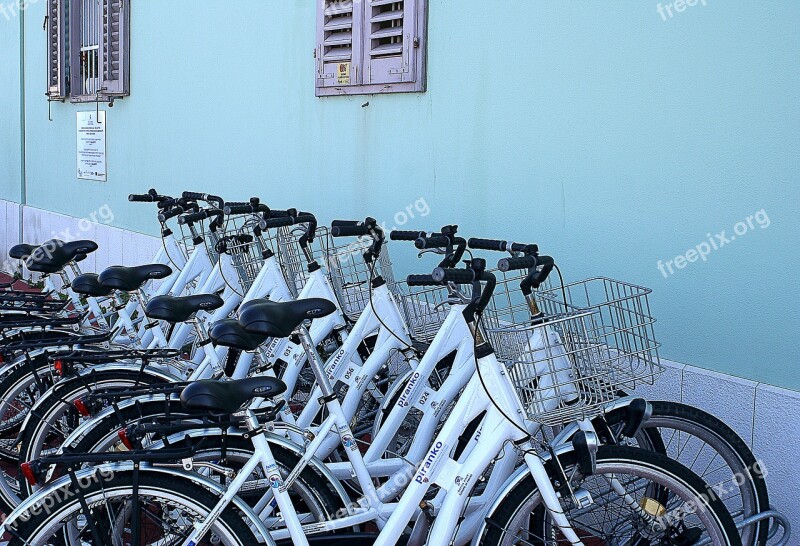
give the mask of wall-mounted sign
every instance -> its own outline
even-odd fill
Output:
[[[87,180],[106,181],[106,128],[105,111],[94,111],[77,113],[77,164],[78,178]]]
[[[349,85],[351,81],[350,76],[351,63],[349,62],[338,63],[338,83],[342,85]]]

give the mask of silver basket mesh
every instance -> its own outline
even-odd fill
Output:
[[[430,343],[436,335],[449,312],[448,297],[448,292],[446,288],[441,286],[408,286],[406,281],[397,283],[398,299],[399,306],[403,315],[412,338],[423,343]]]
[[[486,334],[499,360],[508,367],[509,374],[529,419],[544,425],[555,426],[600,414],[604,405],[617,397],[616,387],[607,381],[606,370],[602,365],[601,346],[590,338],[591,312],[574,313],[551,316],[544,323],[532,324],[526,307],[527,318],[521,322],[513,322],[515,313],[498,313],[487,308],[483,320]]]
[[[370,280],[374,277],[381,276],[385,280],[390,291],[397,294],[397,289],[387,245],[382,246],[379,258],[372,265],[365,263],[364,254],[373,242],[372,238],[365,237],[349,241],[344,244],[336,245],[337,239],[330,238],[325,258],[329,278],[342,310],[349,317],[356,319],[369,303],[371,290]]]
[[[423,342],[428,343],[434,338],[449,312],[449,292],[446,286],[436,286],[410,287],[404,281],[397,283],[397,292],[399,296],[400,307],[412,338]],[[518,272],[507,274],[496,271],[492,271],[498,279],[490,307],[496,315],[500,309],[505,309],[507,313],[516,313],[525,308],[525,301],[518,289],[520,282],[526,275]],[[459,301],[467,301],[472,292],[469,286],[460,286],[459,289],[464,298]]]
[[[249,290],[264,264],[263,251],[270,248],[274,253],[277,246],[276,233],[268,231],[261,232],[261,236],[255,237],[255,231],[260,219],[255,215],[237,215],[227,219],[219,235],[220,238],[225,238],[225,247],[239,278],[239,283],[245,293]],[[237,239],[243,236],[247,239]]]
[[[589,338],[600,344],[602,361],[600,365],[607,369],[608,379],[619,389],[633,389],[639,383],[652,384],[664,368],[660,363],[658,355],[659,344],[656,340],[653,327],[655,320],[651,313],[648,298],[651,290],[637,285],[602,277],[598,277],[565,285],[563,289],[559,286],[538,293],[540,306],[546,314],[559,314],[584,311],[593,311],[588,320]]]
[[[307,226],[303,224],[283,227],[272,230],[276,234],[274,251],[277,259],[281,266],[287,283],[292,296],[296,298],[305,285],[308,279],[308,262],[299,243],[300,238],[307,233]],[[330,241],[330,237],[328,229],[322,225],[316,228],[314,241],[308,246],[313,258],[325,257]]]

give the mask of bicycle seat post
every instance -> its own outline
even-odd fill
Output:
[[[315,377],[322,394],[324,401],[327,402],[331,397],[335,397],[334,391],[329,379],[325,371],[323,363],[316,349],[307,327],[302,325],[297,328],[295,333],[300,337],[301,343],[306,353],[308,359],[308,363]]]

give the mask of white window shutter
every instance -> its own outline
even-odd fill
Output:
[[[419,79],[418,65],[421,61],[419,53],[421,44],[424,19],[422,11],[424,7],[422,0],[365,0],[365,42],[365,84],[395,84],[415,82]]]
[[[46,94],[50,100],[63,100],[67,95],[66,75],[67,67],[67,47],[66,42],[68,21],[65,0],[47,0],[47,25],[48,77],[47,82],[48,88]]]
[[[363,13],[358,7],[359,2],[351,0],[324,0],[318,10],[316,59],[317,63],[317,89],[343,87],[359,84],[361,79],[360,70],[360,53],[362,49],[362,39]]]
[[[102,24],[103,38],[101,42],[100,51],[102,62],[102,94],[112,96],[124,96],[129,94],[129,65],[130,43],[130,0],[102,0],[103,5]]]

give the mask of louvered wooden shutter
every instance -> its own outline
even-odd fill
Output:
[[[64,99],[67,95],[66,75],[67,63],[67,47],[66,42],[68,22],[65,0],[47,0],[47,16],[48,84],[47,95],[49,99],[54,100]]]
[[[100,53],[102,61],[102,94],[119,96],[128,95],[129,93],[130,9],[129,0],[102,0],[103,4],[102,23],[103,36]]]
[[[317,88],[349,86],[360,83],[360,70],[359,55],[362,40],[360,29],[362,25],[362,13],[354,5],[353,0],[325,0],[323,7],[318,13],[317,34],[318,38],[317,59]]]
[[[418,54],[423,37],[420,30],[424,28],[422,15],[423,4],[421,0],[365,0],[365,17],[366,35],[364,84],[386,84],[414,82],[419,79],[418,63],[422,62]]]

